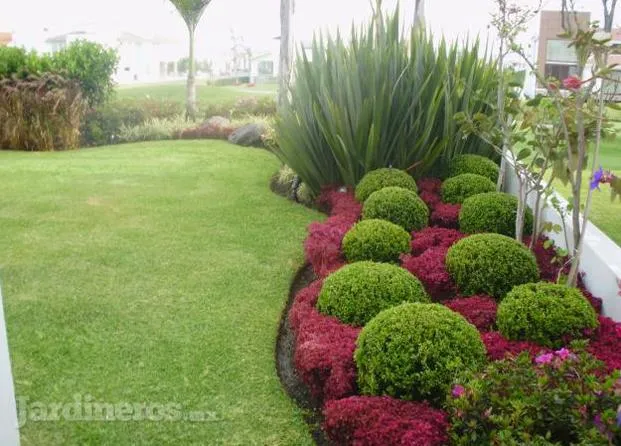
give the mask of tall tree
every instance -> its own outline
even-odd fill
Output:
[[[416,26],[424,24],[425,18],[425,11],[424,13],[425,5],[425,0],[415,0],[415,10],[414,23]]]
[[[195,35],[196,29],[200,20],[203,15],[205,10],[212,0],[170,0],[177,10],[185,22],[189,33],[189,59],[187,85],[187,93],[186,116],[189,119],[195,119],[197,114],[196,87],[196,79],[195,74],[196,70],[195,61]]]
[[[293,19],[295,4],[295,0],[281,0],[280,9],[281,24],[280,47],[279,82],[278,105],[281,106],[286,102],[291,77],[293,54],[293,37],[291,27]]]

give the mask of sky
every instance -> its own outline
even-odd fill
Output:
[[[13,31],[19,44],[29,47],[40,47],[47,37],[82,29],[104,29],[130,32],[146,37],[160,36],[175,40],[181,44],[185,43],[187,34],[184,24],[168,0],[0,0],[0,31]],[[279,20],[279,0],[213,0],[207,9],[197,33],[197,58],[212,58],[231,48],[231,34],[242,37],[245,43],[256,50],[267,49],[274,45],[274,37],[280,35]],[[369,19],[371,12],[370,0],[296,0],[294,30],[296,41],[311,41],[314,32],[321,29],[333,32],[338,28],[348,29],[352,23],[363,23]],[[450,40],[468,35],[488,36],[487,26],[494,7],[494,0],[426,0],[426,21],[436,36],[443,34]],[[594,18],[601,16],[601,0],[577,0],[578,8],[592,11]],[[415,0],[400,0],[405,18],[411,23]],[[558,9],[561,0],[544,0],[545,9]],[[385,9],[394,9],[398,0],[384,0]],[[535,0],[521,0],[527,5]]]

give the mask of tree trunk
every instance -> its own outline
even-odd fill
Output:
[[[291,24],[293,17],[293,0],[281,0],[281,10],[280,8],[281,22],[280,51],[279,76],[279,83],[278,104],[280,108],[287,102],[289,86],[291,77],[292,62],[293,56],[292,39]]]
[[[528,181],[527,177],[523,177],[520,172],[516,170],[519,188],[518,191],[518,202],[516,218],[515,224],[516,228],[516,240],[522,243],[523,239],[524,223],[526,203],[526,187],[525,182]]]
[[[195,28],[188,26],[189,34],[189,62],[187,84],[186,119],[194,121],[197,116],[196,83],[195,72]]]
[[[424,12],[425,6],[425,0],[415,0],[415,8],[414,25],[417,26],[423,25],[425,20],[425,10]]]

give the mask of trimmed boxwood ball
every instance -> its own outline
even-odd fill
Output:
[[[408,400],[429,399],[438,403],[444,399],[455,377],[462,372],[474,371],[484,364],[486,357],[486,351],[477,329],[457,313],[440,304],[406,303],[381,312],[364,327],[357,340],[357,348],[354,356],[358,372],[358,382],[361,393],[367,395],[386,395]]]
[[[411,248],[410,243],[411,239],[410,234],[400,226],[384,220],[374,219],[370,219],[359,222],[350,229],[344,237],[342,243],[342,247],[345,258],[350,262],[354,262],[367,260],[378,262],[397,262],[401,254],[410,252]]]
[[[363,219],[381,219],[389,221],[403,227],[407,232],[418,231],[428,226],[429,218],[429,209],[422,199],[414,191],[398,187],[387,187],[372,193],[364,203],[362,214]]]
[[[366,201],[372,193],[387,187],[400,187],[417,192],[418,190],[415,180],[405,171],[392,168],[382,168],[367,173],[358,184],[355,191],[356,199],[362,203]]]
[[[365,261],[347,265],[329,276],[324,282],[318,301],[317,306],[320,312],[326,315],[336,317],[344,323],[356,326],[363,326],[380,312],[384,310],[406,302],[429,302],[430,300],[423,286],[419,280],[405,269],[395,265],[383,263],[377,263]]]
[[[514,239],[500,234],[476,234],[463,239],[458,242],[449,249],[446,258],[446,268],[463,295],[469,295],[486,294],[499,299],[505,296],[514,286],[539,281],[539,271],[536,259],[532,252],[522,244]]]
[[[442,184],[441,193],[443,203],[460,204],[466,199],[474,195],[482,193],[492,192],[496,190],[496,185],[489,179],[480,175],[474,174],[463,174],[448,179]]]
[[[495,183],[498,181],[499,171],[499,166],[493,161],[480,155],[468,154],[463,155],[459,155],[452,160],[449,166],[449,176],[453,177],[467,173],[480,175],[489,179]]]
[[[499,305],[497,316],[497,325],[502,334],[508,339],[530,341],[552,348],[558,348],[569,338],[584,337],[584,329],[595,329],[598,325],[598,319],[595,311],[591,305],[577,289],[548,282],[526,284],[514,287]]]
[[[478,194],[468,198],[463,202],[459,216],[460,231],[467,233],[480,233],[484,232],[501,234],[511,237],[515,237],[515,223],[518,205],[518,201],[516,197],[507,193],[493,192]],[[524,216],[524,234],[528,235],[532,234],[533,226],[533,214],[531,209],[527,207]]]

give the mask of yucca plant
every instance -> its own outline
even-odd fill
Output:
[[[410,170],[416,177],[425,174],[436,164],[462,153],[494,154],[492,150],[475,137],[463,138],[453,118],[458,111],[484,112],[495,96],[496,71],[486,52],[481,49],[478,42],[463,45],[442,43],[436,47],[430,34],[419,27],[414,27],[407,38],[402,30],[398,11],[386,18],[379,13],[369,25],[360,29],[353,28],[348,43],[339,33],[335,37],[319,35],[313,42],[310,56],[303,51],[299,53],[290,101],[283,106],[276,124],[278,148],[274,150],[284,163],[292,167],[315,193],[324,185],[335,184],[355,185],[367,171],[390,166]]]

